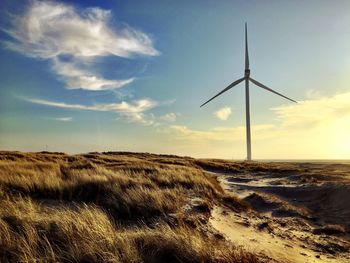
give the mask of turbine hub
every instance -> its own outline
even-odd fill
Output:
[[[244,75],[247,80],[250,76],[250,71],[251,70],[247,69],[246,68],[245,73]]]

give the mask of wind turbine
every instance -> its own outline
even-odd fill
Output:
[[[201,105],[200,107],[204,106],[215,98],[237,85],[243,81],[245,81],[245,87],[246,109],[246,132],[247,154],[247,159],[249,162],[252,158],[251,149],[251,137],[250,116],[250,108],[249,85],[249,81],[250,81],[257,86],[271,92],[276,94],[284,98],[293,102],[297,103],[296,101],[287,97],[268,87],[264,85],[250,77],[249,61],[248,48],[247,27],[247,23],[245,23],[245,66],[244,77],[241,78],[233,82],[213,97]]]

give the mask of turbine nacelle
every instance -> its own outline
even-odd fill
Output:
[[[249,80],[250,76],[250,69],[245,69],[244,74],[244,78],[248,80]]]

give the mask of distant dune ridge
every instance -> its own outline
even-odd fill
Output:
[[[234,262],[350,262],[350,206],[348,202],[350,195],[350,165],[325,163],[284,163],[236,162],[221,160],[212,160],[144,153],[113,152],[72,155],[47,152],[36,153],[0,152],[0,262]]]

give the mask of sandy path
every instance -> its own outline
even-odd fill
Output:
[[[303,187],[295,181],[289,181],[284,178],[264,176],[260,178],[249,174],[232,175],[216,173],[224,189],[238,195],[251,203],[260,213],[254,211],[243,213],[236,213],[224,208],[216,207],[212,212],[212,216],[210,220],[211,225],[236,245],[244,247],[256,253],[261,253],[266,255],[271,258],[268,262],[327,262],[331,263],[336,262],[350,262],[350,253],[343,249],[350,245],[350,240],[346,237],[318,235],[313,234],[314,222],[309,220],[309,210],[301,205],[296,205],[288,202],[271,193],[274,189],[278,189],[283,192],[283,189]],[[337,248],[344,250],[338,253]],[[317,187],[316,183],[313,187]]]
[[[312,262],[327,262],[331,263],[336,262],[349,262],[349,259],[332,258],[320,254],[306,248],[303,248],[301,243],[276,236],[276,235],[261,231],[257,231],[254,227],[249,227],[242,225],[240,218],[238,218],[232,213],[225,213],[222,209],[217,207],[213,210],[212,215],[209,221],[213,227],[221,233],[237,246],[241,246],[249,250],[258,254],[262,253],[266,255],[276,262],[293,262],[297,263]]]

